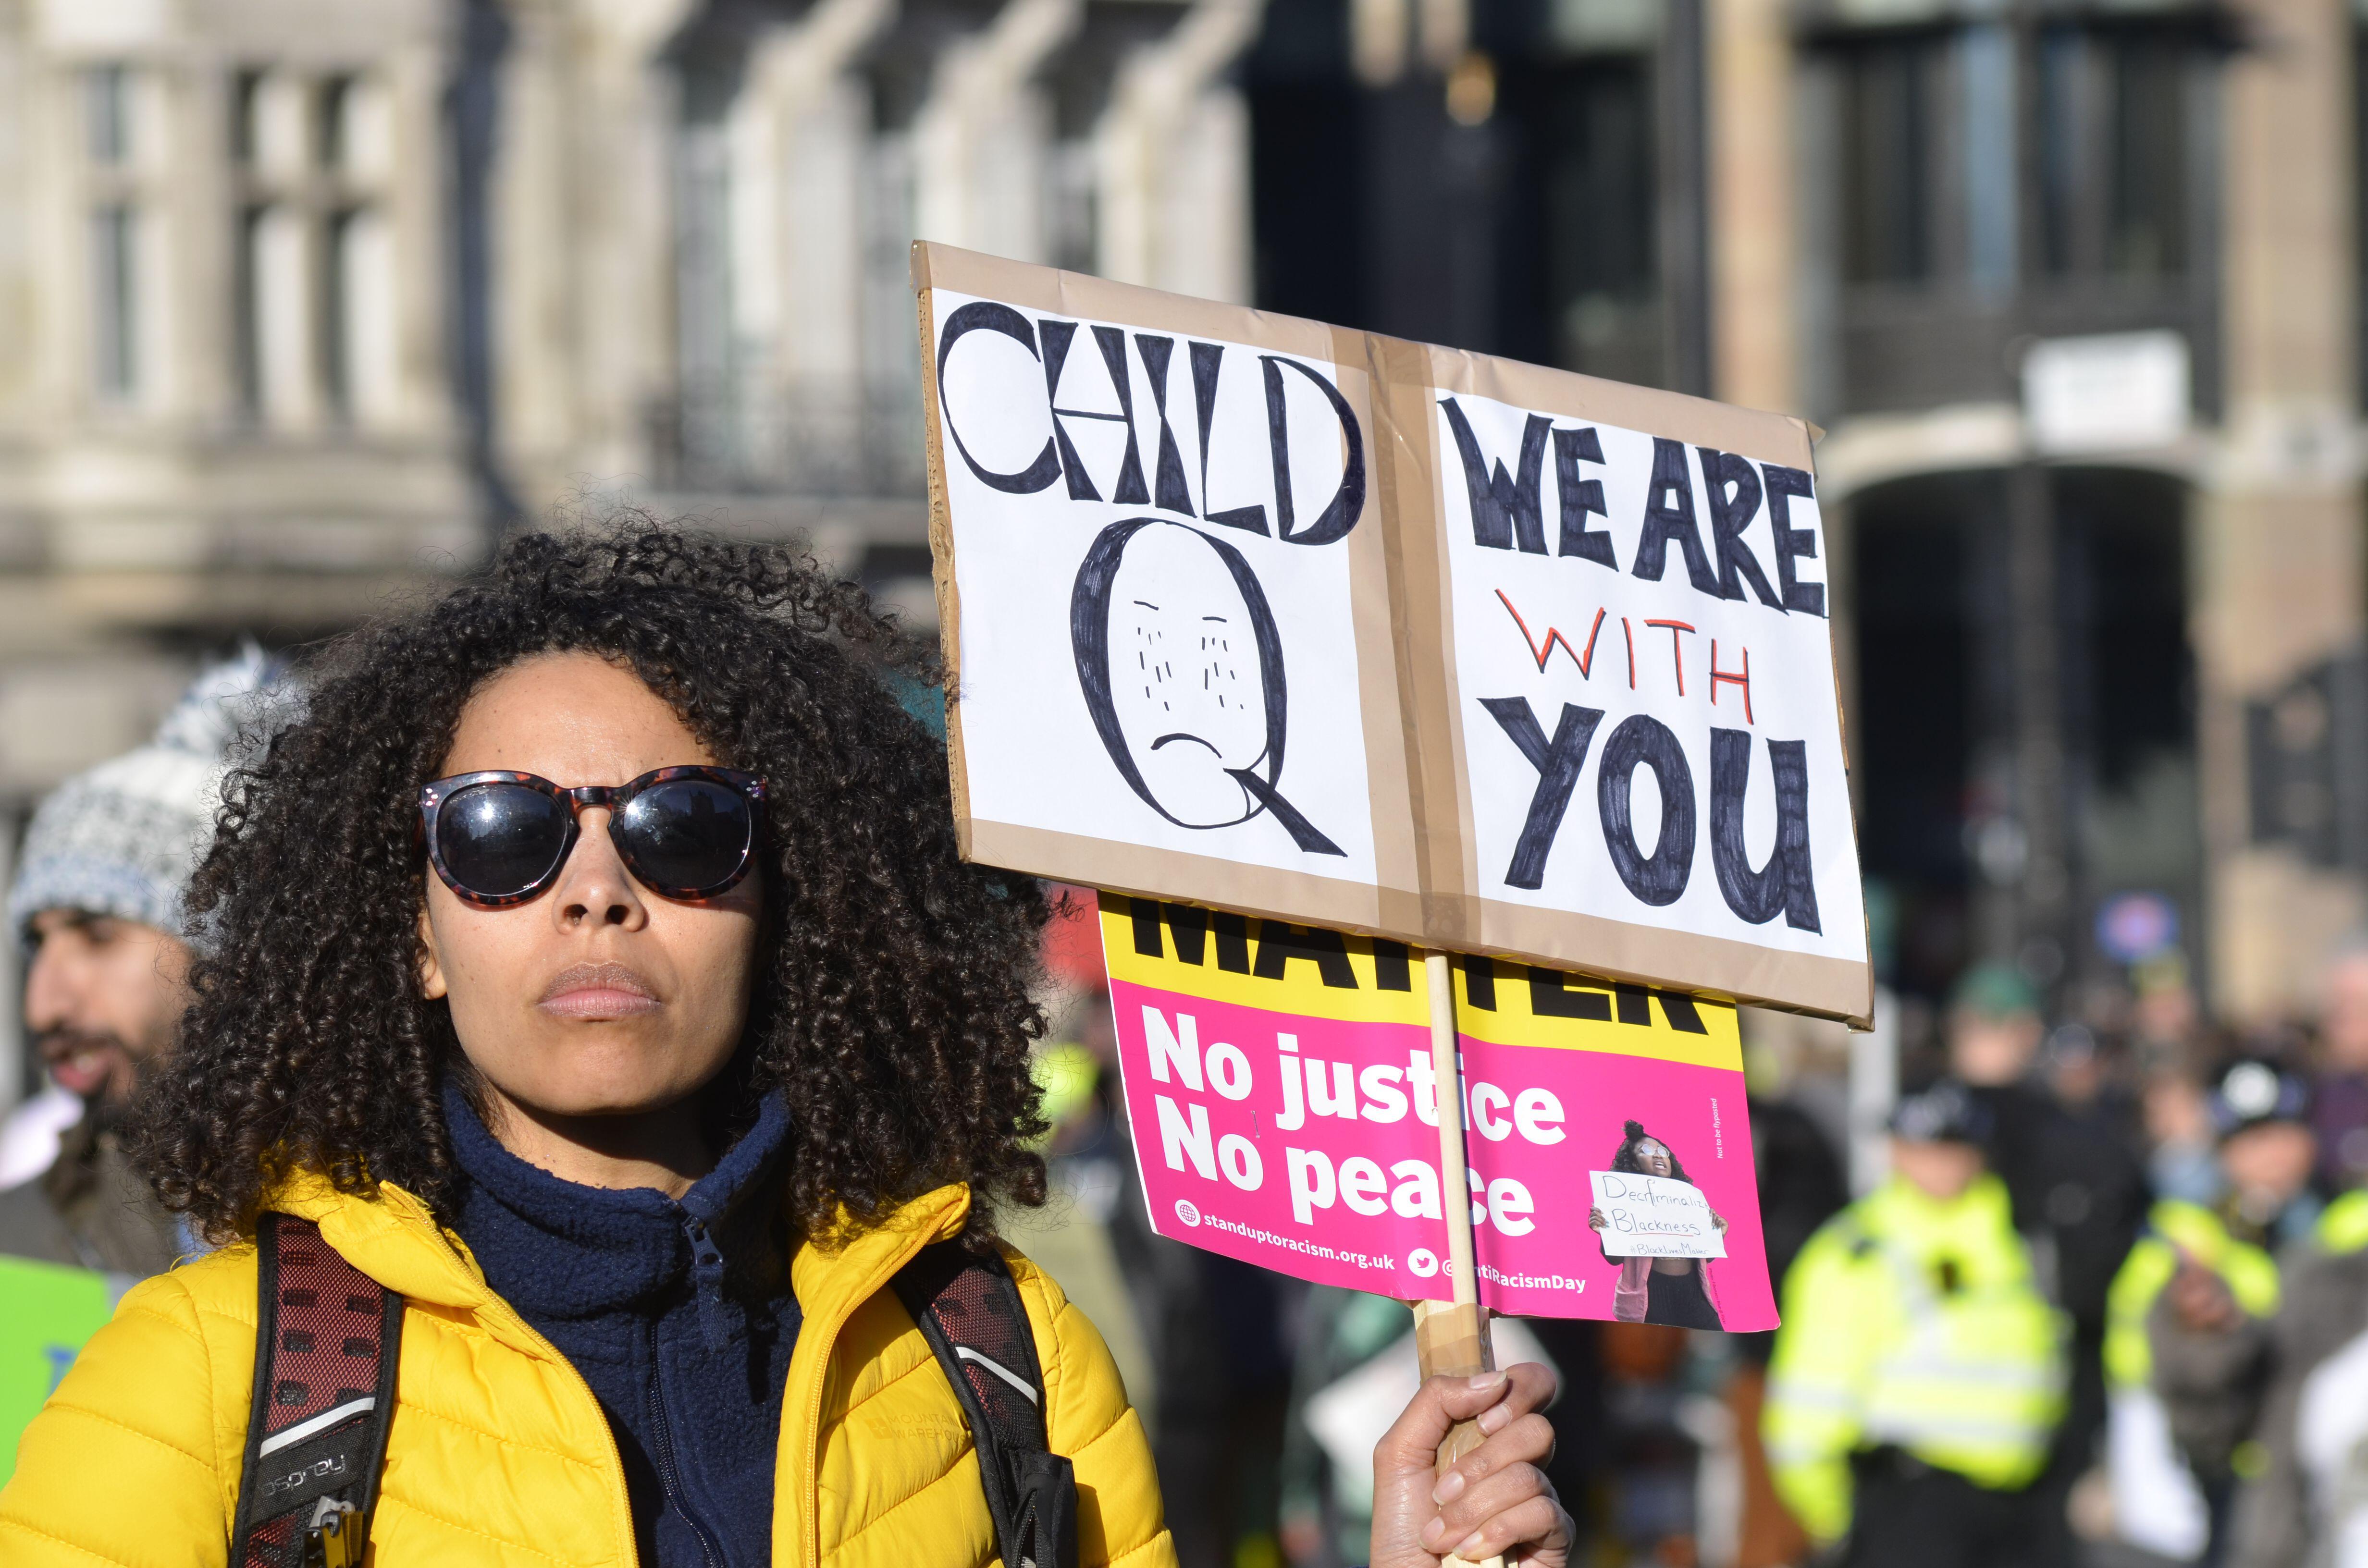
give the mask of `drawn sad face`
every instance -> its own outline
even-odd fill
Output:
[[[1082,687],[1105,745],[1135,793],[1179,825],[1206,829],[1243,822],[1261,809],[1258,798],[1232,770],[1252,773],[1269,785],[1281,767],[1284,713],[1281,643],[1264,595],[1239,551],[1189,527],[1138,518],[1104,529],[1081,569],[1072,602],[1072,635]]]

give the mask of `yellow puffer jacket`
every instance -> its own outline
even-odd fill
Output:
[[[395,1410],[370,1542],[374,1567],[631,1568],[636,1550],[623,1470],[606,1418],[575,1369],[487,1285],[464,1247],[411,1195],[389,1185],[369,1199],[300,1179],[272,1207],[316,1221],[330,1246],[406,1301]],[[11,1568],[222,1568],[227,1558],[252,1394],[257,1269],[251,1244],[213,1254],[139,1285],[88,1345],[23,1438],[17,1471],[0,1495],[0,1562]],[[977,1568],[998,1558],[964,1416],[919,1330],[887,1285],[922,1245],[960,1233],[970,1206],[966,1187],[927,1194],[833,1254],[801,1246],[791,1281],[804,1316],[788,1376],[779,1447],[772,1559],[778,1568]],[[1041,1353],[1050,1447],[1076,1463],[1079,1568],[1175,1568],[1146,1439],[1100,1336],[1048,1277],[1007,1249]]]

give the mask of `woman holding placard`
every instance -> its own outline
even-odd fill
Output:
[[[1690,1328],[1718,1330],[1723,1326],[1713,1297],[1709,1293],[1706,1264],[1700,1257],[1619,1254],[1603,1209],[1591,1205],[1588,1223],[1597,1233],[1606,1262],[1618,1261],[1621,1272],[1614,1289],[1614,1321],[1651,1323]],[[1639,1120],[1628,1119],[1623,1126],[1624,1138],[1609,1165],[1611,1171],[1693,1184],[1666,1143],[1647,1134]],[[1726,1229],[1725,1218],[1711,1210],[1710,1223],[1721,1233]]]
[[[535,1563],[680,1568],[1175,1564],[1147,1443],[1099,1334],[1044,1274],[995,1237],[994,1205],[1044,1201],[1030,985],[1045,908],[1035,883],[958,858],[941,745],[899,701],[929,674],[856,590],[781,550],[633,524],[567,536],[527,535],[427,609],[367,631],[318,662],[306,709],[229,788],[222,829],[191,897],[206,946],[181,1043],[152,1108],[148,1156],[163,1198],[224,1245],[131,1291],[27,1432],[0,1505],[0,1558],[14,1567],[226,1564],[372,1563],[378,1568]],[[1541,1475],[1551,1376],[1533,1366],[1425,1384],[1376,1456],[1375,1564],[1431,1568],[1451,1547],[1474,1561],[1520,1546],[1543,1568],[1564,1568],[1571,1525]],[[1435,1476],[1438,1444],[1463,1420],[1488,1440]]]

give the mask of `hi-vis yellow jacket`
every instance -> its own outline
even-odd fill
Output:
[[[370,1543],[374,1568],[632,1568],[636,1550],[623,1470],[608,1423],[580,1374],[487,1285],[472,1258],[412,1195],[387,1186],[373,1199],[339,1194],[317,1179],[290,1184],[273,1207],[319,1222],[324,1239],[367,1275],[407,1297],[394,1415]],[[88,1346],[23,1438],[17,1471],[0,1497],[0,1561],[12,1568],[222,1568],[238,1490],[255,1366],[256,1267],[253,1247],[240,1245],[139,1285]],[[832,1255],[802,1245],[791,1268],[803,1319],[788,1377],[779,1448],[772,1558],[778,1568],[975,1568],[997,1557],[964,1416],[920,1332],[887,1285],[922,1245],[960,1233],[970,1204],[966,1187],[928,1193]],[[1018,1255],[1007,1253],[1041,1351],[1050,1446],[1076,1466],[1079,1568],[1175,1568],[1147,1443],[1101,1337],[1052,1281]]]
[[[2176,1273],[2182,1254],[2220,1277],[2239,1307],[2252,1319],[2273,1318],[2281,1297],[2277,1262],[2265,1250],[2235,1238],[2216,1213],[2192,1202],[2164,1199],[2150,1210],[2146,1232],[2136,1241],[2110,1288],[2103,1358],[2107,1378],[2115,1388],[2141,1388],[2150,1384],[2154,1358],[2146,1324],[2155,1303]]]
[[[2313,1229],[2312,1244],[2324,1253],[2333,1255],[2348,1254],[2368,1248],[2368,1190],[2355,1188],[2340,1196],[2328,1205]]]
[[[1852,1504],[1850,1457],[1887,1444],[1992,1490],[2020,1487],[2039,1475],[2062,1412],[2066,1368],[2064,1323],[2037,1286],[2002,1183],[1986,1174],[1953,1200],[1938,1201],[1897,1176],[1834,1218],[1811,1239],[1789,1274],[1762,1425],[1777,1492],[1814,1538],[1830,1541],[1848,1531]]]

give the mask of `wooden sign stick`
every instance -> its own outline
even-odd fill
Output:
[[[1420,1376],[1470,1376],[1496,1369],[1486,1311],[1479,1306],[1467,1173],[1452,959],[1446,952],[1431,950],[1425,953],[1444,1210],[1447,1225],[1452,1302],[1419,1301],[1413,1304]],[[1443,1469],[1485,1441],[1475,1422],[1457,1423],[1439,1449],[1438,1467]],[[1449,1555],[1441,1568],[1503,1568],[1501,1556],[1474,1565]]]

